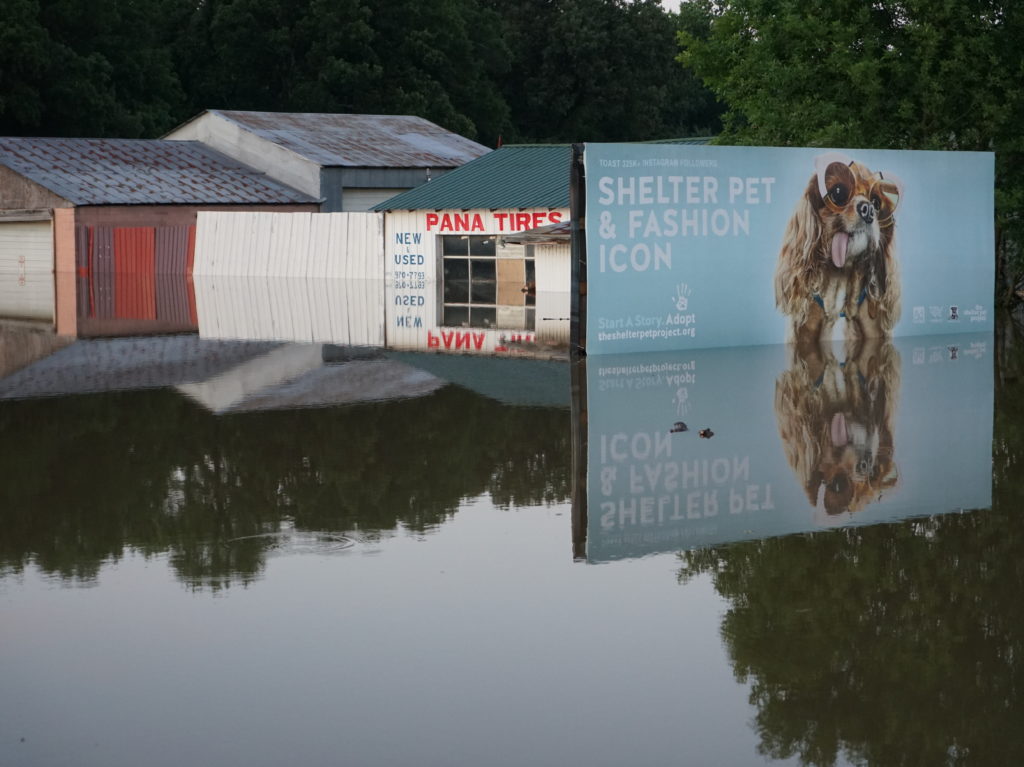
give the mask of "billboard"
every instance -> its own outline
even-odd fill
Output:
[[[993,341],[989,333],[876,339],[850,345],[837,341],[812,350],[792,344],[587,357],[586,366],[587,479],[586,558],[595,562],[724,543],[990,506],[993,402]]]
[[[839,338],[991,332],[994,285],[994,157],[991,153],[706,146],[659,144],[586,144],[584,151],[586,215],[585,231],[587,272],[586,347],[589,354],[822,341]]]

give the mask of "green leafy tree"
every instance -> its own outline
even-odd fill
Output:
[[[385,10],[377,5],[373,15],[373,24],[381,49],[388,52],[383,68],[382,97],[392,111],[420,115],[458,133],[493,146],[499,134],[508,129],[510,110],[505,100],[494,86],[494,79],[509,68],[507,47],[500,33],[500,20],[494,11],[481,6],[478,0],[443,0],[430,4],[414,0],[396,0]]]
[[[568,0],[560,3],[547,0],[518,0],[494,5],[501,10],[507,26],[507,37],[513,56],[513,67],[501,83],[506,100],[512,105],[517,141],[642,140],[707,134],[717,128],[718,109],[711,95],[689,72],[674,62],[678,19],[655,0]]]
[[[997,155],[997,216],[998,267],[1002,294],[1012,293],[1024,276],[1024,264],[1019,247],[1024,230],[1019,214],[1024,195],[1024,176],[1018,125],[1024,101],[1018,75],[1024,65],[1020,8],[992,1],[890,0],[868,3],[844,0],[822,4],[805,0],[737,0],[723,3],[695,0],[680,7],[687,21],[680,35],[681,58],[727,105],[721,143],[995,151]]]
[[[3,22],[0,26],[0,130],[7,134],[140,137],[153,135],[171,127],[185,101],[171,55],[171,0],[140,0],[130,3],[102,0],[86,4],[65,0],[10,0],[5,6]]]

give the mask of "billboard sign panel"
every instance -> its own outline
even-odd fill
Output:
[[[587,357],[587,560],[597,562],[711,545],[990,506],[993,399],[992,336],[983,333],[908,337],[847,345],[837,341],[818,350],[782,345]]]
[[[994,157],[991,153],[708,146],[661,144],[589,144],[585,145],[587,294],[586,344],[588,355],[828,340],[835,338],[990,332],[993,327],[994,255]]]

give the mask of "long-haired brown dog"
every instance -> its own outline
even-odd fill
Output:
[[[855,512],[880,499],[898,485],[898,472],[894,454],[894,426],[900,390],[900,357],[889,339],[872,338],[846,342],[846,360],[840,363],[833,354],[831,342],[807,347],[793,344],[791,366],[777,379],[774,407],[780,436],[787,459],[820,523],[829,525],[845,512]]]
[[[790,318],[791,340],[801,344],[830,339],[833,326],[839,318],[846,318],[845,338],[888,337],[900,314],[900,285],[894,244],[895,212],[903,192],[903,182],[887,173],[876,172],[838,153],[826,153],[815,158],[815,170],[786,228],[775,276],[776,306]]]

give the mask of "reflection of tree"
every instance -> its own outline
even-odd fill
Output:
[[[181,577],[193,585],[216,587],[252,579],[262,568],[269,539],[260,535],[276,532],[286,520],[300,530],[357,531],[362,539],[391,534],[400,529],[424,532],[455,512],[461,499],[490,491],[497,503],[535,503],[568,497],[570,470],[568,410],[512,408],[451,385],[425,398],[327,409],[279,411],[213,416],[170,391],[122,393],[6,403],[0,408],[0,561],[0,572],[34,561],[40,569],[66,578],[93,579],[103,561],[119,558],[126,546],[148,555],[166,552]]]
[[[1024,379],[1011,372],[1024,370],[1024,348],[1001,347],[996,389],[993,509],[737,544],[682,554],[681,580],[708,573],[719,593],[731,602],[721,628],[738,679],[750,683],[762,753],[771,758],[799,757],[803,764],[832,765],[842,753],[855,762],[874,765],[1024,764],[1024,638],[1022,547],[1024,543],[1024,487],[1017,468],[1024,453]]]

